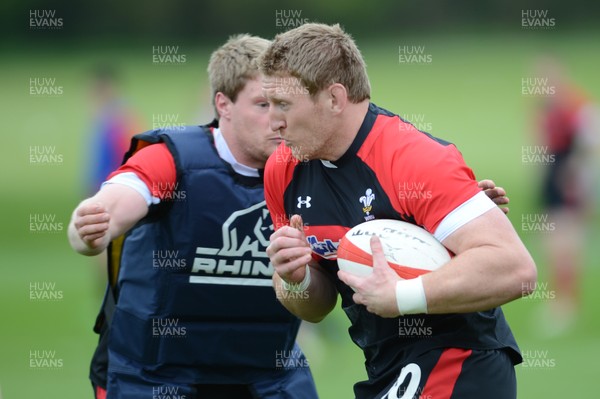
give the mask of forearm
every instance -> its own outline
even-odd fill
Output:
[[[284,307],[299,318],[313,323],[320,322],[335,307],[337,300],[337,291],[333,282],[318,266],[310,268],[311,277],[310,284],[305,291],[289,291],[284,288],[283,279],[275,272],[273,276],[273,282],[277,297]]]
[[[536,277],[531,266],[533,262],[526,250],[509,252],[504,248],[489,246],[484,246],[471,249],[457,256],[439,270],[422,276],[427,302],[428,313],[458,313],[482,311],[499,306],[530,293],[535,284]]]
[[[138,192],[131,188],[120,184],[112,184],[105,187],[94,196],[81,202],[74,211],[69,225],[67,234],[71,247],[80,254],[90,256],[97,255],[105,250],[111,241],[127,231],[146,215],[148,207],[144,199]]]

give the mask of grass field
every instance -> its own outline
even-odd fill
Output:
[[[179,113],[179,122],[203,123],[207,101],[205,77],[206,49],[188,46],[188,62],[180,66],[152,65],[150,44],[115,50],[102,44],[90,49],[16,51],[10,48],[2,64],[0,106],[6,144],[1,147],[2,191],[0,202],[2,213],[2,263],[0,283],[0,399],[67,398],[91,397],[87,377],[89,360],[97,337],[90,330],[100,301],[102,276],[94,260],[72,253],[64,236],[70,213],[82,196],[85,158],[84,151],[89,122],[86,104],[86,70],[103,55],[117,61],[125,73],[127,97],[150,129],[153,113]],[[421,119],[433,134],[455,142],[479,178],[490,177],[508,190],[511,201],[510,218],[537,261],[541,282],[547,281],[546,261],[541,235],[523,232],[520,228],[520,215],[539,211],[534,198],[539,184],[539,168],[521,162],[521,147],[531,144],[531,110],[536,99],[521,95],[521,79],[531,75],[531,62],[542,49],[552,49],[569,67],[574,79],[595,98],[600,100],[600,79],[594,66],[600,64],[599,34],[586,33],[543,36],[516,34],[473,35],[417,38],[389,38],[378,41],[358,41],[368,63],[374,102],[410,119]],[[558,337],[546,338],[537,316],[548,301],[522,300],[506,305],[504,310],[522,349],[540,354],[544,366],[517,368],[520,398],[592,397],[597,386],[595,361],[600,353],[600,319],[598,313],[600,274],[599,221],[597,212],[590,221],[580,319],[574,329]],[[322,323],[303,327],[301,338],[322,398],[352,398],[351,384],[364,376],[362,356],[347,337],[348,322],[338,309]],[[30,96],[29,81],[37,77],[55,78],[64,93],[55,97]],[[421,46],[432,56],[430,64],[399,64],[399,45]],[[62,161],[39,166],[30,163],[29,153],[32,146],[51,146],[62,156]],[[49,215],[57,224],[54,232],[30,232],[31,215]],[[54,293],[55,299],[31,299],[31,291],[44,291]],[[36,357],[46,361],[43,367],[36,367]]]

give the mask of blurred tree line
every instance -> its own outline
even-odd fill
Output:
[[[192,41],[216,37],[217,41],[234,32],[248,32],[269,37],[307,20],[326,23],[341,22],[349,32],[364,37],[371,33],[384,34],[388,32],[425,32],[442,33],[448,30],[478,28],[519,29],[522,10],[547,10],[550,17],[556,18],[559,28],[596,27],[600,16],[600,2],[577,0],[566,1],[556,0],[433,0],[426,1],[408,0],[297,0],[293,1],[285,0],[149,0],[143,1],[111,0],[74,1],[70,0],[3,0],[0,4],[2,42],[12,42],[40,38],[39,32],[29,28],[30,11],[35,10],[55,10],[57,17],[63,18],[64,26],[52,38],[110,40],[116,37],[143,40],[169,39]]]

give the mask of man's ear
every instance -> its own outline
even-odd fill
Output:
[[[328,87],[328,92],[330,97],[331,105],[332,112],[339,113],[343,111],[347,105],[348,101],[348,96],[347,91],[344,85],[337,83],[335,83]]]
[[[226,95],[221,92],[217,92],[215,95],[215,107],[219,116],[219,119],[225,119],[229,120],[231,116],[231,107],[233,103]]]

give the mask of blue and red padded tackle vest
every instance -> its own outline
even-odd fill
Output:
[[[262,177],[250,178],[236,174],[230,166],[220,158],[214,146],[210,126],[193,126],[175,130],[155,130],[135,136],[127,158],[146,145],[164,142],[173,156],[177,171],[177,182],[169,196],[150,208],[148,215],[129,231],[121,242],[111,244],[109,258],[114,269],[119,269],[114,291],[118,299],[111,326],[109,349],[128,358],[148,371],[196,383],[247,383],[264,373],[272,373],[277,367],[277,358],[293,350],[300,321],[283,307],[276,298],[271,281],[273,270],[265,251],[273,226],[264,201]]]

